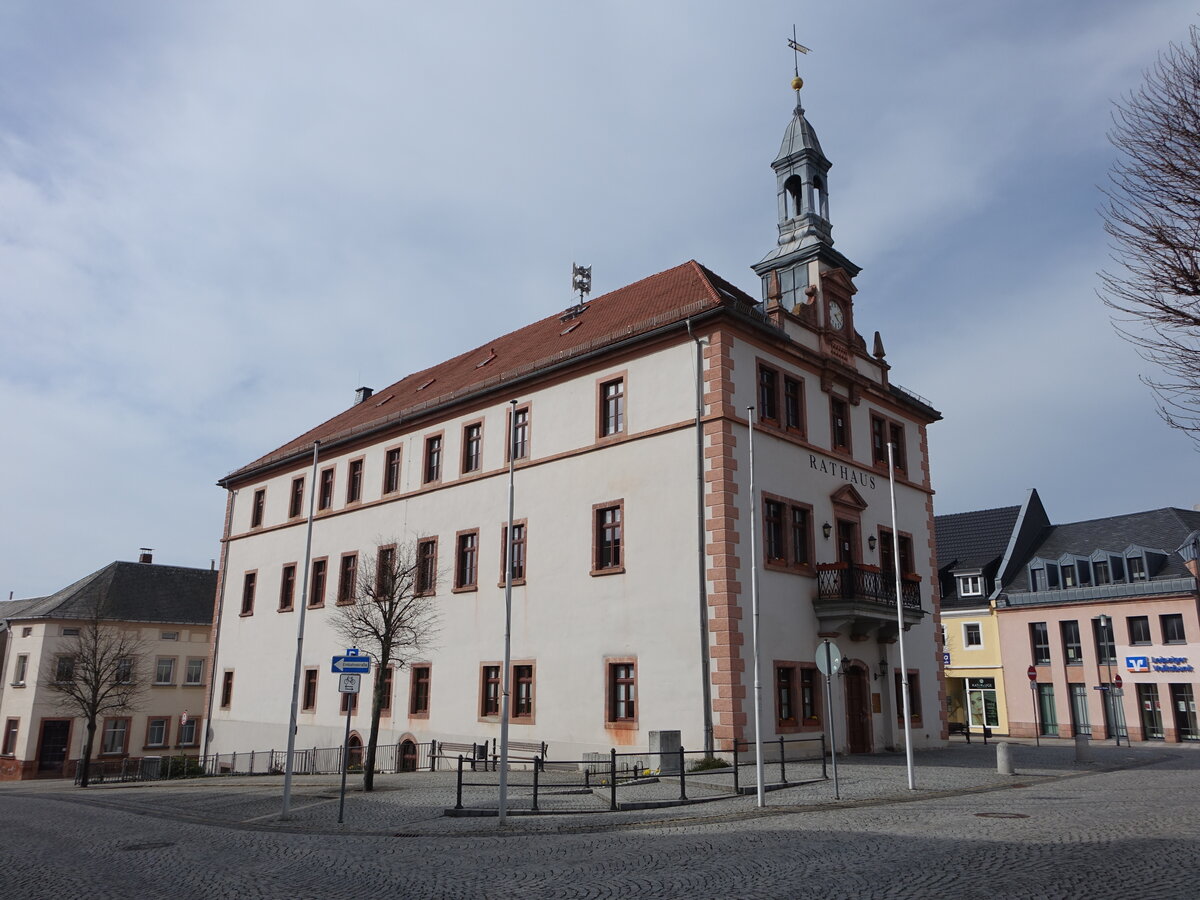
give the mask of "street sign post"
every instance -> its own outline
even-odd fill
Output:
[[[834,779],[835,799],[840,799],[840,789],[837,766],[831,681],[834,674],[840,673],[842,662],[842,655],[837,645],[827,639],[816,646],[815,659],[818,670],[825,675],[826,687],[826,717],[828,725],[831,761]]]
[[[1040,747],[1040,733],[1039,712],[1038,708],[1039,704],[1039,697],[1037,691],[1037,671],[1035,666],[1031,664],[1027,669],[1027,673],[1033,694],[1032,699],[1035,724],[1035,744]]]
[[[344,818],[344,808],[346,785],[349,762],[349,741],[351,726],[351,715],[355,704],[353,698],[347,698],[345,702],[346,714],[346,721],[342,760],[341,786],[340,791],[338,824],[343,824]],[[338,691],[342,694],[356,695],[360,692],[361,680],[361,674],[343,674],[338,676]],[[337,667],[339,659],[362,660],[369,662],[369,657],[334,657],[334,671],[339,672]]]

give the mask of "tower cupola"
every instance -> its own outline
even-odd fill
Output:
[[[796,92],[796,104],[778,153],[771,165],[776,175],[777,189],[778,235],[776,247],[752,268],[762,278],[764,299],[773,295],[777,278],[779,300],[787,310],[805,301],[807,287],[817,283],[822,268],[843,268],[852,278],[860,269],[834,249],[830,213],[828,173],[832,165],[822,150],[815,131],[807,119],[800,98],[801,79],[797,75],[792,84]]]

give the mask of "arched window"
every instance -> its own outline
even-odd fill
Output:
[[[803,211],[803,185],[799,176],[793,175],[786,180],[784,186],[787,197],[787,214],[789,218],[799,217]]]
[[[815,193],[813,208],[823,218],[828,219],[828,199],[823,179],[818,176],[814,178],[813,183],[814,195]]]

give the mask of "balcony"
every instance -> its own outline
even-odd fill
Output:
[[[840,563],[817,565],[817,594],[813,601],[821,631],[849,634],[853,640],[873,637],[880,641],[894,640],[897,633],[895,574],[882,572],[877,567]],[[919,622],[925,614],[921,604],[920,581],[905,579],[901,583],[901,597],[905,630]]]

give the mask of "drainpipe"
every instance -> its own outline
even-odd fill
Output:
[[[224,534],[225,544],[222,555],[222,566],[219,583],[216,612],[214,623],[213,652],[210,662],[209,685],[203,719],[204,737],[201,753],[201,761],[207,756],[213,730],[211,719],[217,679],[217,666],[228,565],[228,555],[233,513],[239,491],[233,490],[229,501]]]
[[[696,400],[695,415],[697,494],[697,580],[700,638],[704,741],[705,756],[712,757],[714,750],[711,692],[709,630],[707,595],[707,560],[705,546],[704,471],[703,460],[703,366],[702,349],[707,343],[707,339],[697,337],[693,332],[691,318],[686,319],[687,332],[695,345],[695,390]]]

